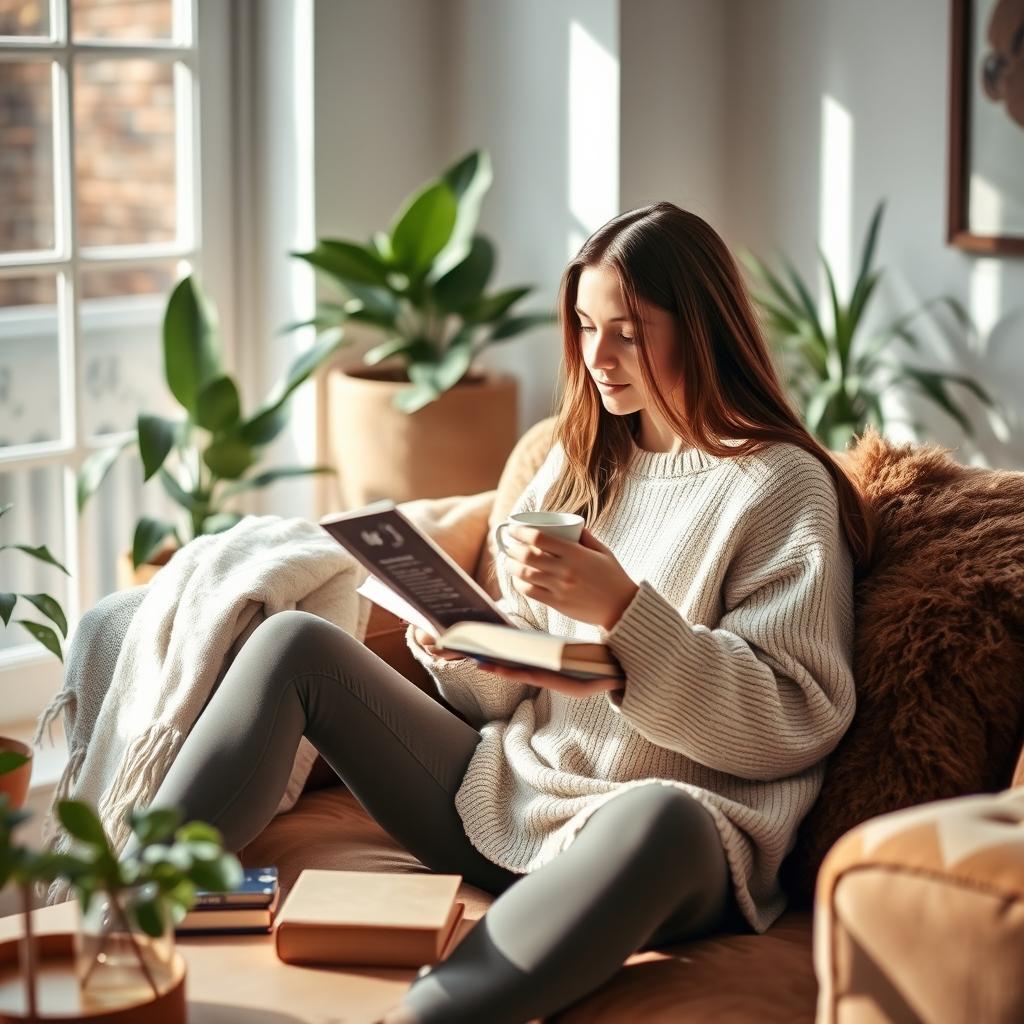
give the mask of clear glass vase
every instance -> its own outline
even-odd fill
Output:
[[[79,904],[79,926],[76,934],[75,957],[83,1008],[109,1007],[154,998],[168,990],[173,982],[174,932],[169,916],[165,917],[163,932],[155,938],[144,931],[139,924],[133,908],[140,899],[140,889],[134,888],[113,895],[106,892],[96,892],[87,911]]]

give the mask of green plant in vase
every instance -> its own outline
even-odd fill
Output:
[[[975,432],[951,385],[971,392],[989,408],[996,408],[993,399],[981,385],[967,375],[926,369],[906,363],[897,354],[900,342],[917,351],[921,347],[912,322],[937,307],[947,309],[962,329],[970,329],[970,318],[960,303],[950,295],[937,296],[898,317],[870,336],[863,328],[864,317],[883,271],[872,266],[884,204],[880,202],[873,213],[862,251],[859,269],[849,300],[843,302],[838,293],[833,272],[820,246],[818,251],[826,274],[832,316],[820,318],[809,287],[787,258],[784,274],[777,274],[750,253],[744,254],[743,261],[765,290],[754,295],[788,379],[790,390],[800,406],[807,427],[827,446],[842,450],[853,435],[860,434],[869,423],[884,431],[887,419],[881,398],[889,390],[902,388],[918,393],[952,417],[969,437]]]
[[[497,257],[494,243],[476,230],[481,202],[492,181],[491,159],[485,150],[472,151],[408,198],[401,206],[388,230],[375,232],[368,242],[330,238],[319,239],[313,251],[292,253],[318,269],[342,294],[342,301],[320,304],[316,318],[294,327],[312,324],[321,329],[334,329],[350,320],[381,332],[382,340],[363,356],[365,365],[374,366],[390,359],[396,361],[409,386],[395,393],[394,406],[410,414],[434,401],[465,378],[476,356],[490,345],[507,340],[536,327],[557,322],[549,312],[519,313],[517,304],[533,290],[533,286],[488,290]]]
[[[244,875],[237,857],[223,850],[220,832],[199,820],[183,824],[180,809],[150,808],[129,813],[135,848],[120,858],[116,855],[95,812],[84,802],[68,800],[58,802],[58,818],[74,840],[68,853],[38,852],[13,844],[12,831],[29,816],[24,812],[12,810],[0,795],[0,889],[12,882],[21,890],[24,915],[23,958],[29,1015],[34,1020],[37,1004],[34,943],[30,909],[32,885],[63,878],[73,886],[81,906],[81,922],[76,938],[76,967],[84,998],[92,1005],[125,1003],[137,988],[159,997],[171,977],[174,950],[173,931],[194,903],[197,890],[228,891],[238,887]]]
[[[198,535],[221,532],[235,525],[243,516],[232,505],[241,493],[261,489],[282,478],[334,471],[326,466],[261,467],[265,447],[278,437],[289,421],[291,395],[332,356],[344,339],[340,328],[330,332],[297,358],[261,405],[244,414],[238,386],[225,369],[216,313],[191,275],[179,282],[169,297],[163,323],[163,349],[166,384],[184,414],[179,420],[140,412],[135,434],[120,444],[94,452],[83,464],[77,478],[77,505],[80,512],[123,450],[134,445],[142,461],[144,482],[157,476],[166,493],[182,511],[179,523],[143,515],[136,524],[132,542],[132,561],[135,569],[147,561],[169,540],[179,547]]]

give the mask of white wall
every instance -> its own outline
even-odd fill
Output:
[[[844,222],[855,259],[876,201],[887,199],[878,252],[887,274],[878,294],[878,314],[896,315],[937,294],[952,294],[966,305],[984,332],[975,349],[953,335],[922,331],[926,349],[918,364],[968,371],[1007,404],[1015,436],[1006,442],[995,435],[975,401],[965,401],[980,425],[977,445],[972,445],[944,415],[917,404],[932,439],[961,447],[961,458],[1007,467],[1024,467],[1024,259],[982,258],[951,248],[945,242],[949,65],[949,5],[931,0],[867,0],[854,4],[836,0],[731,0],[725,101],[730,112],[726,167],[730,203],[725,211],[724,233],[733,245],[746,245],[765,257],[779,250],[790,253],[804,274],[816,273],[814,245],[826,220],[841,239]],[[841,128],[847,113],[852,139],[847,172],[842,171],[842,130],[823,140],[823,104],[828,96],[834,101],[832,124]],[[822,170],[822,144],[830,158]]]

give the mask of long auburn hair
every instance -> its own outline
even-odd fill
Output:
[[[870,507],[845,469],[806,428],[785,393],[736,263],[721,237],[700,217],[664,200],[618,215],[591,235],[563,273],[558,299],[566,380],[554,433],[565,454],[564,466],[547,492],[546,507],[579,512],[592,524],[612,504],[622,485],[623,475],[640,428],[639,412],[618,416],[606,412],[580,352],[581,323],[575,311],[579,278],[585,267],[602,267],[616,272],[634,329],[642,379],[657,411],[687,445],[719,458],[751,454],[773,443],[790,443],[803,449],[822,462],[835,484],[842,524],[857,571],[862,572],[871,562],[876,525]],[[669,402],[659,390],[644,335],[639,299],[672,313],[677,321],[683,385],[682,408]]]

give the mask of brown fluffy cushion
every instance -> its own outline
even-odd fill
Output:
[[[801,826],[795,847],[783,865],[782,880],[795,905],[809,906],[817,871],[827,850],[845,831],[874,815],[932,800],[1009,786],[1024,725],[1024,473],[965,467],[937,446],[893,445],[870,431],[848,455],[848,463],[879,516],[879,539],[874,565],[856,589],[854,664],[858,705],[852,725],[830,758],[821,795]]]

